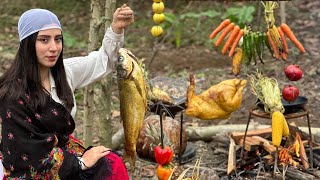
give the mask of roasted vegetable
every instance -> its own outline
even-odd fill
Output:
[[[214,30],[210,35],[209,38],[212,39],[215,37],[216,37],[217,34],[230,24],[231,21],[229,19],[225,19],[225,20],[221,22],[217,28],[215,29]]]
[[[249,75],[249,81],[251,88],[252,93],[257,96],[258,99],[264,104],[264,108],[265,112],[269,112],[271,117],[272,123],[272,144],[278,147],[281,145],[282,136],[288,136],[289,134],[289,129],[287,123],[283,114],[284,110],[283,103],[282,105],[281,99],[281,95],[277,80],[273,78],[269,78],[262,75],[261,73],[257,72],[257,73],[253,75]]]
[[[235,25],[234,23],[230,23],[224,30],[220,35],[215,43],[216,46],[219,46],[227,35],[228,35],[229,32],[234,29]]]
[[[305,51],[305,50],[302,44],[298,40],[295,36],[291,29],[287,24],[283,23],[282,23],[280,27],[281,27],[281,29],[285,35],[289,38],[300,51],[302,53],[306,52]]]
[[[168,180],[170,176],[173,172],[173,169],[171,165],[161,165],[159,164],[156,171],[156,174],[159,180]]]
[[[235,53],[233,57],[232,67],[232,71],[234,75],[238,75],[240,71],[242,59],[242,49],[240,48],[236,48],[235,51]]]
[[[166,148],[162,148],[161,146],[156,146],[155,150],[154,148],[154,153],[156,161],[158,164],[163,165],[169,164],[172,160],[173,156],[173,151],[171,147],[167,146],[164,147]]]
[[[282,113],[278,111],[276,111],[272,113],[272,144],[277,147],[279,147],[281,143],[284,129],[284,117]]]

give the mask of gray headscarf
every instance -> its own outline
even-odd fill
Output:
[[[22,14],[19,20],[18,25],[18,30],[20,42],[27,37],[32,34],[41,30],[45,30],[50,29],[57,28],[62,30],[61,25],[56,15],[53,13],[47,10],[43,9],[30,9]]]

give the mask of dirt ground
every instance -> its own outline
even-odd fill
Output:
[[[301,55],[290,41],[289,44],[290,51],[287,61],[278,61],[266,54],[264,65],[260,63],[243,68],[238,78],[247,78],[246,73],[254,72],[257,68],[265,74],[278,80],[280,88],[287,84],[291,84],[297,86],[300,91],[300,95],[308,98],[308,102],[305,107],[309,110],[309,114],[311,123],[311,127],[320,127],[320,123],[319,119],[320,115],[320,86],[320,70],[318,69],[320,64],[319,57],[320,53],[319,48],[320,42],[320,37],[319,33],[320,27],[319,23],[320,17],[320,1],[293,1],[287,4],[287,13],[286,20],[297,37],[305,47],[306,53]],[[188,73],[195,73],[198,80],[197,85],[200,92],[221,81],[230,78],[236,78],[231,72],[231,59],[220,55],[219,51],[214,47],[210,49],[196,46],[190,46],[177,49],[173,49],[166,47],[160,47],[157,54],[148,67],[155,84],[167,88],[168,84],[160,82],[162,74],[179,74],[179,76],[171,82],[174,84],[178,81],[184,81],[186,84],[178,87],[186,88],[188,84]],[[254,106],[257,98],[250,93],[249,85],[244,92],[244,96],[242,104],[239,110],[233,113],[229,119],[223,120],[205,121],[186,117],[185,125],[190,126],[208,126],[218,124],[244,124],[247,122],[250,108]],[[197,149],[197,158],[202,157],[202,167],[217,168],[226,168],[226,164],[222,163],[218,158],[226,158],[228,149],[223,149],[222,154],[217,146],[217,142],[208,142],[198,141],[193,142]],[[291,82],[285,78],[283,68],[290,64],[298,64],[304,72],[302,79],[296,82]],[[148,162],[138,160],[142,168],[132,175],[133,179],[155,179],[150,170],[156,165]],[[145,58],[150,61],[153,54],[152,48],[148,49],[133,49],[132,51],[139,57]],[[211,179],[224,179],[225,172],[216,171],[211,173]],[[290,120],[294,122],[299,126],[307,126],[306,117]],[[252,118],[251,121],[260,124],[271,124],[270,119]],[[196,159],[183,166],[187,167],[195,164]],[[201,170],[205,173],[210,174],[207,170]],[[210,179],[206,176],[202,176],[206,179]],[[147,60],[146,64],[150,63]]]

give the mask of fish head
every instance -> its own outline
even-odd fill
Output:
[[[133,64],[134,59],[129,55],[129,53],[132,54],[131,52],[124,48],[121,48],[118,53],[118,59],[116,67],[117,73],[117,77],[120,79],[125,79],[129,77],[132,72],[134,68],[134,62]]]

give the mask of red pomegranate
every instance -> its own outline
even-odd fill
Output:
[[[286,67],[284,71],[287,78],[292,81],[296,81],[300,79],[301,78],[303,73],[299,66],[297,65],[293,65],[295,64],[291,65],[290,65]]]
[[[292,85],[286,85],[282,90],[282,96],[286,101],[291,102],[295,101],[295,100],[299,95],[299,89],[296,87]]]

